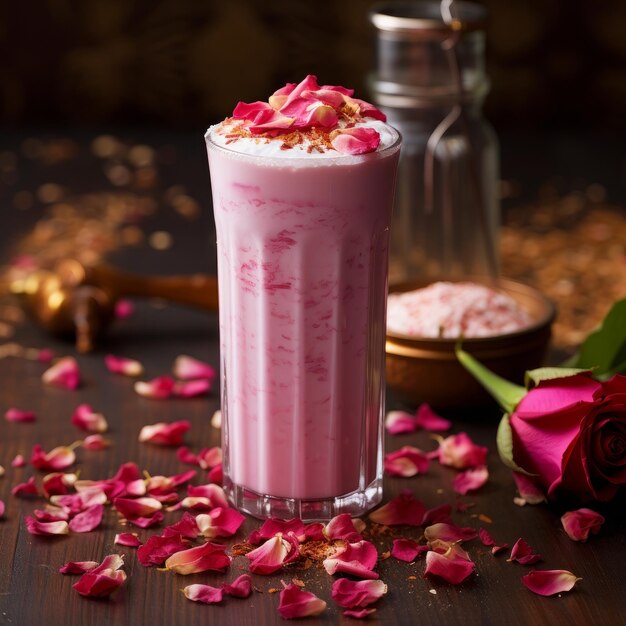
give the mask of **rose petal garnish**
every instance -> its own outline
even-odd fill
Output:
[[[80,385],[81,381],[81,377],[78,363],[74,357],[68,356],[61,359],[43,373],[42,378],[43,382],[50,385],[73,390],[77,389]]]
[[[561,518],[562,525],[566,533],[572,540],[584,542],[588,539],[590,533],[597,534],[600,530],[602,525],[605,521],[604,517],[598,513],[588,508],[581,508],[577,510],[566,512]]]
[[[134,307],[133,303],[129,300],[125,299],[120,299],[115,303],[114,310],[114,316],[118,319],[127,319],[131,317],[134,313]]]
[[[334,582],[331,591],[331,596],[336,603],[343,607],[349,608],[360,607],[365,607],[375,602],[387,593],[387,585],[379,580],[370,580],[354,581],[344,578],[340,578]]]
[[[415,417],[409,413],[397,410],[395,411],[390,411],[385,418],[385,427],[388,433],[395,435],[417,431],[418,427]]]
[[[429,526],[440,522],[447,523],[452,523],[451,517],[452,506],[448,504],[443,504],[426,511],[424,514],[421,524],[423,526]]]
[[[174,391],[175,383],[174,379],[169,376],[161,376],[148,381],[137,381],[134,385],[134,389],[137,394],[143,397],[154,399],[165,399],[171,397]]]
[[[191,423],[186,420],[175,421],[177,422],[166,423],[162,422],[151,425],[147,425],[142,428],[139,435],[139,442],[147,442],[160,445],[179,446],[182,444],[184,433],[190,429]]]
[[[215,604],[221,602],[223,598],[223,589],[210,586],[211,585],[199,584],[193,584],[183,588],[183,593],[187,599],[196,602],[200,602],[206,604]]]
[[[169,557],[178,552],[188,549],[188,542],[184,541],[180,535],[176,534],[171,534],[166,536],[153,535],[142,545],[138,548],[137,553],[138,559],[142,565],[146,567],[162,565]]]
[[[489,477],[487,466],[480,466],[482,467],[470,468],[456,475],[452,482],[453,488],[455,492],[461,495],[465,495],[470,492],[476,491],[485,485]]]
[[[17,454],[14,458],[11,463],[11,467],[16,468],[20,468],[25,466],[26,465],[26,461],[23,455],[21,454]]]
[[[349,514],[345,513],[336,516],[330,520],[324,528],[323,533],[325,537],[332,541],[337,540],[344,540],[351,543],[357,542],[363,539],[355,524],[355,521]],[[301,529],[304,530],[304,525]]]
[[[477,532],[474,528],[468,527],[459,527],[453,524],[447,523],[437,523],[425,528],[424,533],[424,537],[429,544],[436,541],[447,543],[455,543],[473,539],[477,537]]]
[[[330,135],[333,148],[342,154],[358,155],[376,151],[380,144],[380,135],[375,129],[360,127],[358,128],[354,127],[334,130]]]
[[[242,598],[246,598],[250,596],[252,592],[252,580],[249,574],[242,574],[230,583],[226,583],[222,585],[222,589],[225,594],[235,597]]]
[[[542,559],[541,555],[532,553],[533,551],[529,544],[523,539],[519,538],[512,548],[510,558],[506,560],[510,562],[515,561],[523,565],[530,565],[536,563]]]
[[[199,485],[200,486],[188,485],[187,492],[190,497],[199,497],[207,499],[210,507],[219,507],[228,508],[229,506],[228,500],[223,488],[218,485],[210,483],[211,484]]]
[[[68,534],[69,530],[68,522],[64,521],[42,522],[30,516],[25,516],[25,524],[27,529],[30,534],[47,536],[50,535],[63,535]]]
[[[339,547],[335,553],[323,561],[323,565],[328,574],[332,575],[336,573],[347,573],[361,578],[372,579],[376,579],[380,576],[373,571],[378,559],[378,554],[374,545],[370,542],[363,540],[355,543],[350,543],[344,546]]]
[[[292,549],[291,543],[287,540],[280,533],[266,541],[262,545],[246,554],[250,562],[250,572],[265,575],[271,574],[282,567],[289,554]]]
[[[110,595],[120,587],[126,581],[126,573],[120,569],[123,564],[123,556],[114,554],[106,557],[100,565],[89,572],[85,573],[73,587],[79,594],[89,597],[106,597]]]
[[[427,403],[423,403],[418,408],[414,418],[417,427],[429,431],[446,431],[451,428],[452,424],[449,420],[445,419],[433,411],[431,407]]]
[[[103,450],[111,446],[111,440],[104,437],[100,434],[92,434],[94,435],[89,435],[82,441],[81,447],[88,450],[95,451]]]
[[[186,355],[179,355],[176,359],[173,366],[173,373],[175,378],[182,380],[207,379],[212,382],[216,377],[216,370],[210,365],[193,357]]]
[[[75,484],[78,475],[71,473],[54,472],[45,476],[42,480],[42,489],[45,496],[49,498],[54,495],[63,495],[68,493],[70,488]]]
[[[119,545],[130,547],[138,547],[142,545],[142,543],[139,539],[137,533],[130,533],[126,532],[116,534],[114,540],[114,544]]]
[[[72,532],[83,533],[90,532],[99,526],[102,520],[104,510],[103,505],[97,504],[88,508],[71,519],[69,523],[69,527]]]
[[[190,398],[208,394],[211,389],[211,384],[209,380],[203,379],[196,380],[176,382],[173,391],[173,395],[183,398]]]
[[[109,354],[104,357],[105,364],[109,372],[134,377],[141,375],[144,371],[144,368],[141,362],[130,358],[120,357],[110,354]]]
[[[508,547],[508,544],[497,544],[494,539],[491,535],[486,529],[480,528],[478,532],[480,540],[485,546],[491,547],[491,551],[494,556]]]
[[[222,417],[221,410],[216,410],[213,414],[211,418],[211,426],[217,429],[220,429],[222,424]]]
[[[426,557],[426,567],[424,572],[424,576],[437,576],[452,584],[459,584],[469,577],[474,570],[474,563],[461,555],[451,547],[444,555],[434,551],[427,552]]]
[[[422,451],[415,447],[411,446],[404,446],[398,450],[385,455],[384,460],[384,469],[388,476],[408,477],[412,477],[426,472],[429,465],[429,459]]]
[[[36,414],[32,411],[22,410],[15,408],[9,408],[5,414],[5,419],[10,422],[32,422],[36,420]]]
[[[326,608],[327,604],[313,593],[301,590],[297,585],[291,583],[283,588],[280,593],[280,597],[278,611],[282,618],[287,619],[292,619],[318,615],[322,613]]]
[[[188,512],[185,512],[177,523],[171,525],[166,527],[161,534],[161,536],[165,537],[175,533],[185,538],[193,539],[197,538],[200,533],[197,523],[196,518]]]
[[[210,570],[223,572],[229,567],[231,560],[225,551],[224,545],[208,542],[202,545],[178,552],[167,559],[165,563],[165,567],[178,573],[184,575],[206,571]]]
[[[545,596],[549,596],[564,592],[570,591],[578,581],[583,579],[575,576],[573,573],[566,570],[534,570],[522,577],[522,583],[530,590],[539,595]]]
[[[520,494],[520,498],[515,498],[514,502],[520,506],[527,504],[535,505],[546,501],[546,495],[544,491],[534,483],[531,478],[519,472],[514,471],[512,474],[518,490]]]
[[[71,423],[83,431],[95,433],[102,433],[108,431],[108,424],[104,416],[100,413],[95,412],[89,404],[80,404],[75,410],[71,418]]]
[[[419,544],[414,540],[407,538],[398,538],[393,540],[393,544],[391,554],[394,558],[407,562],[412,562],[421,555],[429,550],[428,546]]]
[[[35,477],[30,477],[26,482],[17,484],[12,488],[11,493],[14,496],[38,496],[39,492],[35,482]]]
[[[62,574],[83,574],[94,569],[98,567],[99,563],[94,561],[90,561],[74,562],[71,561],[64,564],[58,571]]]
[[[212,539],[216,537],[229,537],[235,534],[245,519],[243,515],[233,508],[216,507],[207,514],[201,514],[196,517],[196,522],[201,534],[207,539]]]
[[[406,490],[401,493],[402,494],[368,515],[370,520],[376,523],[386,525],[406,525],[417,526],[421,525],[422,520],[426,511],[425,507],[421,501],[417,500],[410,491]]]
[[[488,451],[486,447],[476,445],[466,433],[463,432],[458,434],[450,436],[442,440],[437,451],[438,460],[441,464],[459,469],[465,469],[485,465]]]
[[[113,500],[112,504],[123,517],[129,520],[140,517],[147,517],[162,509],[162,503],[157,499],[150,497],[142,497],[134,499],[118,497]]]
[[[353,618],[358,619],[362,619],[376,612],[376,608],[363,608],[365,609],[353,610],[351,609],[343,611],[344,616]]]
[[[73,464],[76,460],[75,454],[72,448],[65,446],[60,446],[53,449],[49,452],[45,452],[41,445],[37,444],[33,446],[30,461],[31,465],[36,468],[42,470],[62,470],[67,468]]]

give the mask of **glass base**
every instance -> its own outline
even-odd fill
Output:
[[[298,518],[305,522],[326,521],[339,514],[347,513],[354,517],[362,515],[377,505],[382,500],[382,476],[376,479],[362,491],[358,490],[344,495],[321,499],[304,499],[276,497],[257,493],[247,488],[233,483],[226,475],[224,481],[224,489],[229,499],[237,509],[259,519],[272,518],[288,519]]]

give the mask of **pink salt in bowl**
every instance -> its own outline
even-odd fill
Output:
[[[388,331],[386,337],[386,371],[387,385],[398,398],[414,405],[426,402],[436,409],[445,410],[459,410],[483,407],[493,403],[492,399],[458,361],[455,354],[456,338],[436,338],[412,336]],[[556,314],[554,304],[539,291],[522,283],[507,279],[500,279],[498,286],[500,290],[514,299],[530,316],[530,324],[514,332],[477,338],[464,338],[463,348],[491,370],[511,381],[521,383],[527,370],[541,366],[546,355],[551,335],[551,327]],[[390,284],[390,293],[406,292],[425,287],[433,281]]]

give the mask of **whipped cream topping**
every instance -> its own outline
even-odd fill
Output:
[[[268,102],[238,103],[231,117],[208,129],[206,137],[218,145],[246,154],[274,157],[290,157],[319,156],[336,157],[342,154],[359,155],[385,149],[394,144],[400,135],[387,124],[385,114],[369,103],[353,97],[353,90],[341,86],[318,85],[316,77],[309,74],[300,84],[290,83],[273,93]]]

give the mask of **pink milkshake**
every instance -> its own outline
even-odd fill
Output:
[[[382,419],[384,411],[384,355],[388,241],[396,167],[400,143],[398,133],[384,123],[382,114],[341,87],[319,87],[311,75],[300,84],[286,86],[265,103],[239,104],[233,117],[207,131],[207,141],[217,233],[220,318],[224,487],[235,506],[258,517],[298,517],[307,520],[328,518],[343,511],[357,516],[378,503],[382,494]]]

